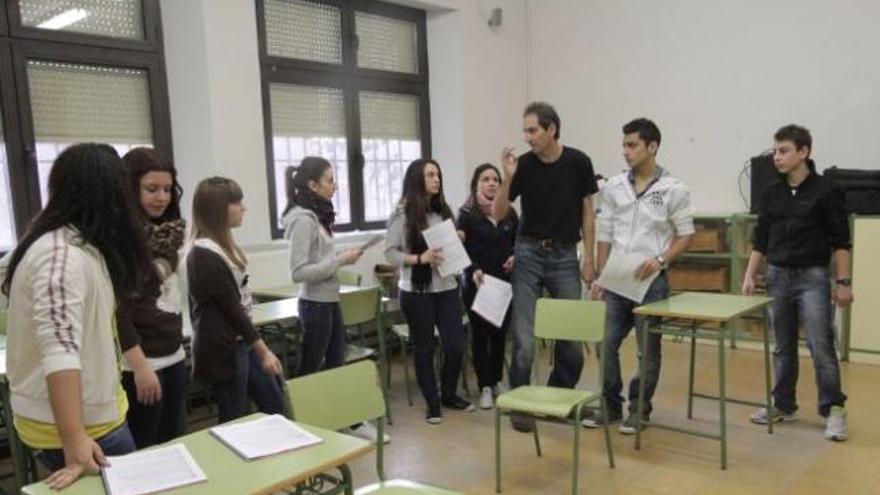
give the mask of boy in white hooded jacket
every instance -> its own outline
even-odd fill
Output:
[[[694,230],[689,191],[685,185],[656,163],[656,155],[661,139],[659,128],[649,120],[641,118],[631,121],[623,127],[623,155],[631,169],[611,178],[601,192],[597,225],[598,265],[600,271],[604,268],[611,252],[621,250],[641,261],[633,267],[633,277],[642,281],[656,275],[642,301],[636,301],[594,284],[591,291],[594,299],[603,298],[606,303],[606,327],[602,350],[605,359],[603,389],[609,418],[603,418],[599,410],[588,410],[582,424],[586,427],[598,427],[605,421],[616,422],[622,419],[623,398],[621,394],[623,387],[618,353],[621,343],[634,325],[639,343],[645,337],[645,318],[634,316],[632,310],[637,306],[666,298],[670,292],[664,268],[689,245]],[[645,366],[645,420],[651,411],[651,399],[659,378],[661,356],[659,335],[651,334],[649,338],[646,355],[640,358],[640,366]],[[629,384],[629,414],[620,427],[620,433],[630,434],[635,432],[639,380],[637,372]]]

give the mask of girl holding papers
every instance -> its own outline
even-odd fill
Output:
[[[337,189],[331,164],[322,157],[305,157],[298,167],[287,167],[285,172],[286,180],[287,202],[282,221],[289,246],[289,265],[291,281],[300,284],[298,307],[303,334],[302,356],[298,375],[302,376],[324,369],[334,368],[344,364],[345,352],[345,339],[340,306],[338,271],[344,266],[355,263],[363,253],[358,249],[347,249],[336,255],[332,230],[335,219],[335,214],[332,198]]]
[[[513,266],[513,252],[519,221],[515,211],[511,208],[503,219],[495,215],[492,204],[501,182],[499,170],[493,164],[485,163],[475,169],[470,186],[470,196],[459,211],[458,228],[465,233],[464,245],[473,262],[463,276],[463,296],[466,307],[471,308],[484,274],[509,282]],[[509,308],[500,329],[469,308],[468,313],[473,332],[472,339],[473,362],[481,392],[478,406],[483,409],[492,409],[502,377],[506,334],[509,323]]]
[[[105,455],[124,455],[136,449],[125,419],[129,405],[120,382],[119,354],[115,315],[117,307],[128,308],[133,295],[155,275],[141,226],[129,197],[126,177],[118,153],[106,144],[75,144],[62,152],[55,161],[48,180],[49,200],[11,254],[4,258],[3,293],[8,296],[7,373],[15,428],[24,443],[38,452],[37,459],[53,472],[46,481],[52,489],[64,488],[85,473],[95,474],[106,462]]]
[[[441,405],[455,410],[470,411],[476,410],[471,403],[457,395],[457,385],[461,370],[464,341],[461,304],[455,275],[441,276],[437,268],[443,261],[443,253],[438,249],[429,249],[421,232],[452,218],[452,213],[444,198],[441,172],[438,162],[428,159],[417,159],[408,166],[404,178],[402,195],[388,222],[385,253],[389,262],[401,268],[398,286],[400,305],[408,324],[413,342],[416,373],[420,388],[427,405],[426,420],[430,425],[442,423]],[[439,333],[444,356],[441,374],[441,389],[438,394],[434,368],[435,327]]]
[[[246,415],[248,395],[254,401],[261,412],[268,414],[283,414],[283,396],[279,379],[282,374],[282,365],[257,333],[250,316],[252,297],[248,286],[247,257],[233,239],[231,229],[241,226],[245,210],[242,191],[237,183],[224,177],[213,177],[200,181],[193,196],[191,244],[186,260],[191,317],[193,325],[193,375],[195,379],[211,385],[218,408],[219,423],[223,423]]]

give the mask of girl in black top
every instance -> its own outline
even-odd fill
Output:
[[[131,150],[122,158],[153,259],[157,276],[141,289],[132,303],[128,319],[120,318],[118,323],[120,346],[128,354],[130,349],[140,347],[146,358],[141,362],[125,363],[122,382],[128,396],[129,407],[127,418],[135,443],[139,449],[170,440],[183,433],[184,419],[184,401],[186,390],[185,354],[182,345],[181,297],[177,268],[185,231],[185,223],[180,214],[179,202],[182,190],[176,179],[176,171],[173,165],[153,149],[141,147]],[[150,381],[154,372],[155,382]]]
[[[465,272],[463,278],[463,295],[466,306],[470,309],[484,274],[509,282],[514,262],[513,252],[519,220],[515,210],[509,209],[505,218],[497,218],[493,210],[493,201],[501,183],[500,172],[493,164],[485,163],[475,169],[470,186],[470,196],[459,212],[458,229],[465,233],[464,245],[473,263]],[[509,310],[501,327],[496,327],[472,311],[468,310],[473,333],[472,338],[473,362],[481,392],[479,406],[485,410],[492,407],[502,375],[506,334],[510,318]]]

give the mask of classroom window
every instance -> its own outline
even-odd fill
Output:
[[[0,92],[3,111],[3,145],[0,150],[0,209],[0,251],[6,251],[13,245],[30,220],[46,204],[48,176],[54,160],[69,145],[80,142],[102,142],[112,146],[122,155],[136,146],[153,146],[172,157],[168,104],[158,0],[9,0],[9,8],[0,10]]]
[[[271,220],[273,238],[283,235],[280,217],[286,205],[284,170],[289,166],[297,166],[304,156],[317,155],[328,159],[334,167],[338,190],[333,204],[337,212],[336,230],[382,228],[401,192],[403,170],[410,161],[430,153],[425,15],[423,11],[374,1],[308,0],[256,0],[263,85]]]

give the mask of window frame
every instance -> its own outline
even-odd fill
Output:
[[[362,152],[359,91],[373,91],[417,96],[419,103],[419,128],[422,156],[431,156],[430,110],[428,74],[426,16],[424,11],[374,0],[306,0],[310,2],[334,6],[340,10],[342,54],[342,65],[269,56],[263,0],[255,0],[262,89],[267,181],[269,196],[269,220],[272,239],[282,238],[283,234],[276,221],[280,213],[277,207],[274,154],[270,88],[273,83],[331,87],[343,90],[348,166],[349,198],[351,222],[334,226],[334,231],[345,232],[385,228],[386,221],[365,221],[363,172],[365,161]],[[410,74],[357,67],[356,49],[355,12],[370,13],[416,23],[418,73]]]
[[[16,237],[21,238],[32,218],[42,209],[33,119],[27,74],[27,61],[34,59],[67,63],[138,69],[147,73],[153,146],[169,157],[173,157],[169,100],[164,60],[164,53],[159,0],[142,0],[145,41],[125,40],[95,35],[44,30],[21,25],[19,0],[8,0],[5,8],[0,8],[0,99],[5,134],[13,213],[15,219]]]

